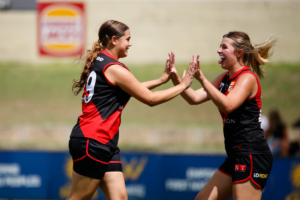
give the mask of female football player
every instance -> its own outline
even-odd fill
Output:
[[[133,76],[125,65],[117,60],[127,56],[129,49],[132,45],[130,41],[131,36],[129,28],[124,24],[118,21],[110,20],[102,24],[98,33],[98,38],[93,47],[88,53],[80,79],[74,82],[73,86],[74,94],[77,95],[83,90],[82,103],[82,115],[79,116],[78,120],[71,133],[69,144],[69,150],[73,160],[72,188],[68,199],[91,199],[97,188],[100,187],[107,199],[114,200],[127,199],[127,196],[118,147],[119,129],[122,111],[129,100],[131,96],[145,104],[153,106],[163,103],[173,98],[189,87],[193,79],[196,67],[196,61],[191,62],[187,71],[187,75],[182,79],[181,83],[171,88],[165,90],[152,92],[150,90],[168,81],[170,77],[170,73],[168,61],[163,75],[158,79],[141,83]]]
[[[265,186],[272,167],[273,158],[260,125],[261,121],[261,89],[259,81],[257,77],[263,77],[263,70],[259,67],[266,64],[270,59],[270,51],[279,38],[271,38],[261,44],[255,45],[252,44],[249,37],[246,33],[234,31],[224,35],[219,48],[217,52],[220,57],[219,64],[226,71],[219,75],[211,82],[207,80],[201,70],[199,60],[199,54],[197,57],[197,70],[194,77],[201,83],[202,88],[195,91],[190,88],[184,91],[181,95],[189,104],[194,105],[203,103],[211,99],[219,110],[223,121],[226,153],[228,157],[201,191],[196,195],[196,200],[204,200],[229,199],[232,195],[234,200],[243,200],[248,199],[257,200],[261,198],[262,191]],[[172,51],[170,55],[170,66],[172,73],[172,80],[175,86],[181,82],[176,70],[174,60],[175,56]]]

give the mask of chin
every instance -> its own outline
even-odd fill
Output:
[[[227,65],[222,65],[221,63],[221,68],[225,70],[229,70],[228,69]]]

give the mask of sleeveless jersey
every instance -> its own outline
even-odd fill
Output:
[[[223,123],[223,129],[225,141],[225,147],[228,157],[245,156],[251,154],[259,154],[270,153],[270,150],[265,139],[263,130],[261,128],[261,89],[259,81],[257,77],[250,69],[250,67],[244,67],[233,75],[230,79],[228,71],[222,78],[219,85],[219,90],[227,96],[231,91],[234,87],[236,82],[240,76],[245,73],[249,73],[255,76],[258,86],[258,90],[255,96],[246,100],[241,106],[229,114],[225,114],[225,113],[219,110],[222,117]]]
[[[121,113],[130,98],[130,95],[117,86],[110,82],[106,77],[104,73],[108,67],[115,64],[120,65],[129,70],[125,65],[119,62],[110,54],[106,51],[102,50],[101,52],[95,60],[84,88],[82,99],[82,115],[79,116],[78,120],[71,133],[71,137],[80,137],[91,138],[110,147],[116,148],[118,143],[119,135],[119,128],[121,121]]]

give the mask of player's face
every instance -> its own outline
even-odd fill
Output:
[[[126,30],[123,36],[117,40],[117,44],[116,46],[118,50],[118,54],[119,58],[127,57],[128,53],[128,50],[130,46],[132,46],[131,42],[130,41],[131,36],[130,34],[130,30],[128,30],[130,29]]]
[[[221,59],[217,62],[222,65],[220,66],[224,69],[229,69],[233,66],[238,62],[235,49],[234,48],[232,45],[233,41],[231,39],[227,38],[223,38],[222,43],[221,41],[220,47],[217,52],[219,54],[220,58]]]

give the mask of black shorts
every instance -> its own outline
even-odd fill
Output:
[[[92,178],[98,179],[102,179],[105,173],[109,171],[122,171],[122,166],[119,153],[120,152],[119,148],[112,148],[104,145],[93,139],[76,137],[72,137],[69,141],[69,151],[72,157],[73,161],[73,170],[78,174]]]
[[[232,177],[232,184],[244,182],[250,179],[252,182],[262,190],[263,190],[267,182],[267,180],[271,171],[272,166],[273,162],[273,158],[271,154],[251,154],[248,156],[236,158],[226,158],[226,159],[222,165],[220,166],[218,170],[223,173],[231,177]]]

